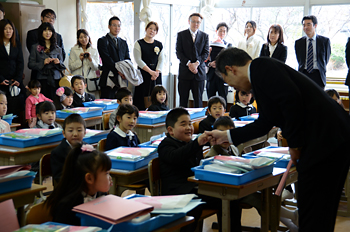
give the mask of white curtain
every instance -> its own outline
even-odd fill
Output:
[[[81,8],[81,28],[84,29],[88,29],[86,28],[88,20],[88,16],[86,12],[86,10],[87,0],[80,0]]]
[[[215,9],[214,5],[215,7],[216,0],[205,0],[205,6],[201,9],[201,13],[206,20],[206,21],[210,21],[212,20],[212,16],[215,10]]]
[[[151,0],[142,0],[143,5],[143,9],[140,11],[140,15],[139,16],[140,20],[146,24],[146,25],[151,21],[152,11],[149,6],[150,6]]]

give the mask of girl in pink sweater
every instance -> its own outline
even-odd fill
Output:
[[[41,102],[46,101],[54,102],[52,100],[46,97],[42,94],[40,93],[41,89],[41,85],[39,81],[37,80],[31,80],[28,85],[28,88],[31,93],[31,95],[27,97],[26,102],[25,111],[26,119],[30,128],[34,127],[36,124],[37,119],[36,116],[36,105]]]

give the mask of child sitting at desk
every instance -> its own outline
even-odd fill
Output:
[[[116,100],[117,98],[117,102],[120,106],[120,104],[127,104],[132,105],[133,103],[133,98],[132,94],[127,88],[123,87],[123,88],[118,89],[115,95]],[[109,120],[109,127],[110,129],[114,128],[116,120],[116,114],[117,116],[118,107],[116,110],[111,113]]]
[[[95,96],[89,93],[85,92],[86,87],[87,85],[83,76],[79,75],[76,75],[72,77],[71,81],[71,85],[75,93],[74,92],[73,99],[73,107],[84,107],[83,101],[84,102],[88,102],[93,101],[95,100]]]
[[[35,126],[36,124],[37,119],[36,114],[36,105],[41,102],[45,101],[49,101],[52,102],[52,100],[46,97],[42,94],[40,93],[41,89],[41,83],[37,80],[31,80],[28,85],[29,92],[32,94],[27,97],[27,98],[25,102],[25,114],[28,125],[31,128]]]
[[[55,105],[57,110],[72,108],[73,98],[73,92],[70,88],[65,86],[66,87],[61,87],[56,90],[56,98],[54,99]]]
[[[64,120],[63,125],[63,130],[62,132],[64,137],[61,142],[57,147],[52,150],[50,158],[53,179],[56,183],[60,180],[62,171],[67,155],[72,148],[72,147],[77,145],[77,144],[81,143],[86,133],[86,124],[83,118],[78,114],[71,114]]]
[[[217,145],[212,146],[210,150],[205,156],[205,158],[214,157],[212,156],[220,155],[233,156],[231,155],[238,156],[239,156],[239,152],[237,148],[233,145],[232,144],[231,146],[229,142],[224,142],[223,144]],[[213,127],[216,129],[223,131],[224,131],[236,128],[232,120],[229,116],[220,116],[215,122]]]
[[[139,117],[139,112],[136,106],[131,105],[127,104],[120,104],[118,108],[116,124],[115,128],[111,130],[111,131],[107,136],[105,150],[110,150],[121,146],[132,147],[136,147],[140,142],[136,134],[132,132],[133,128],[136,126],[138,115]]]
[[[223,97],[217,96],[213,96],[209,99],[208,104],[208,113],[207,118],[206,118],[199,123],[199,128],[198,132],[201,133],[203,133],[205,131],[209,131],[213,130],[213,125],[215,121],[215,120],[224,115],[226,108],[226,102]]]
[[[34,128],[51,129],[58,128],[62,128],[60,127],[62,126],[55,122],[56,118],[56,109],[53,103],[48,101],[44,101],[37,104],[36,108],[37,122]]]
[[[160,85],[156,85],[153,89],[151,95],[151,101],[152,103],[147,110],[150,111],[165,111],[169,110],[168,103],[168,93],[164,86]]]
[[[2,91],[0,91],[0,117],[4,117],[2,116],[6,115],[7,109],[7,101],[6,94]],[[0,133],[2,133],[11,132],[10,125],[5,121],[1,119],[0,120]]]
[[[247,92],[238,90],[236,90],[235,97],[235,105],[231,106],[229,115],[232,119],[233,118],[239,119],[239,117],[247,116],[252,114],[255,113],[256,113],[256,108],[251,104],[254,102],[254,98],[251,92]]]
[[[188,194],[193,193],[198,195],[207,204],[197,207],[186,214],[195,217],[195,222],[184,228],[180,231],[194,231],[201,213],[202,207],[207,208],[219,209],[218,218],[219,224],[221,225],[221,199],[201,195],[197,193],[197,187],[195,183],[187,181],[187,178],[194,175],[191,168],[199,165],[202,158],[203,160],[203,145],[209,141],[209,139],[205,134],[199,135],[196,139],[192,141],[193,130],[194,130],[188,111],[183,108],[175,108],[169,112],[166,118],[166,127],[168,132],[167,136],[160,144],[158,148],[160,170],[161,182],[161,191],[162,195],[167,195]],[[238,204],[238,201],[231,201],[231,217],[232,231],[241,231],[240,221],[241,215],[241,211]]]
[[[53,217],[53,221],[70,225],[81,225],[80,220],[72,210],[73,207],[90,201],[108,192],[112,182],[109,172],[111,168],[111,159],[104,153],[99,152],[93,149],[92,145],[83,145],[79,142],[71,151],[68,155],[63,170],[61,180],[50,195],[45,202],[46,207],[50,208],[50,212]]]

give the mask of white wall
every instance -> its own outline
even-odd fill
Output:
[[[69,53],[70,49],[76,44],[76,34],[77,30],[76,15],[76,1],[72,0],[43,0],[43,5],[45,5],[45,8],[49,8],[55,11],[56,15],[57,15],[57,19],[54,25],[56,31],[62,35],[66,54],[65,64],[68,68],[68,63]]]

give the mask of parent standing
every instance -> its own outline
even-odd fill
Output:
[[[209,69],[207,75],[207,90],[208,100],[209,98],[216,95],[217,91],[219,95],[220,96],[224,98],[226,103],[227,103],[227,99],[228,87],[226,83],[215,73],[216,63],[215,61],[216,57],[221,50],[226,48],[228,47],[232,47],[232,44],[224,40],[227,34],[229,29],[227,24],[224,22],[217,24],[216,31],[217,37],[215,41],[213,41],[210,45],[211,50],[210,54],[210,58],[208,62],[207,62]]]
[[[109,23],[108,27],[110,31],[104,36],[98,39],[98,43],[97,48],[103,64],[102,71],[99,84],[101,88],[101,98],[114,99],[116,91],[120,88],[119,78],[125,79],[125,76],[116,69],[115,63],[128,59],[130,60],[129,49],[126,41],[118,37],[121,29],[121,22],[119,18],[114,16],[109,19]],[[108,81],[109,78],[112,81]]]
[[[255,34],[256,33],[257,25],[255,21],[247,21],[245,25],[245,29],[244,36],[246,36],[246,38],[245,38],[238,43],[237,47],[245,51],[250,55],[252,59],[259,57],[261,48],[263,43],[263,41],[260,37]]]
[[[159,28],[158,24],[154,21],[150,21],[147,25],[145,29],[146,33],[145,37],[135,42],[133,51],[135,60],[141,72],[143,79],[143,83],[135,88],[133,99],[134,105],[138,107],[139,110],[144,110],[148,108],[152,103],[150,97],[153,89],[156,84],[162,84],[162,78],[161,71],[163,67],[164,59],[163,50],[163,46],[161,42],[154,39],[158,32]]]
[[[349,88],[348,94],[349,96],[349,100],[350,98],[350,36],[346,45],[345,55],[346,61],[346,62],[348,69],[348,73],[346,78],[345,85],[347,85]]]
[[[85,29],[79,29],[77,32],[77,44],[71,48],[69,59],[69,69],[73,75],[81,75],[88,79],[96,78],[96,72],[98,69],[99,60],[99,56],[97,51],[98,50],[92,47],[91,39],[88,33]]]
[[[236,48],[228,48],[219,55],[216,60],[218,70],[228,84],[236,89],[248,92],[252,89],[259,106],[259,119],[244,127],[226,131],[218,131],[204,132],[208,135],[213,137],[212,142],[218,144],[228,141],[236,145],[267,134],[273,126],[280,127],[290,147],[289,150],[292,160],[296,164],[298,173],[298,187],[299,231],[321,231],[328,232],[333,231],[340,198],[344,183],[349,170],[350,159],[348,142],[350,138],[350,117],[343,108],[312,81],[303,74],[274,59],[263,57],[252,60],[246,52]],[[328,179],[326,188],[316,194],[314,188],[323,184]],[[328,171],[319,171],[323,168]]]
[[[38,79],[41,84],[41,93],[50,99],[54,99],[55,97],[56,90],[59,86],[59,81],[61,77],[61,71],[65,70],[65,67],[63,63],[62,49],[57,46],[56,39],[56,33],[54,28],[51,23],[42,23],[38,29],[38,43],[33,45],[30,53],[28,67],[33,70],[37,70],[37,75],[34,79]]]
[[[15,27],[11,21],[7,19],[0,20],[0,90],[4,92],[6,95],[8,103],[8,108],[7,113],[12,113],[19,116],[21,110],[24,110],[24,99],[23,94],[19,94],[15,96],[9,91],[15,86],[24,91],[23,81],[22,80],[24,65],[22,49],[21,45],[16,38]]]
[[[204,61],[207,59],[209,52],[209,43],[208,34],[198,30],[203,18],[201,14],[197,13],[192,13],[189,17],[188,21],[190,28],[178,33],[176,45],[176,53],[177,57],[180,61],[179,65],[178,82],[178,89],[180,97],[180,106],[184,107],[188,106],[189,91],[191,90],[194,101],[194,107],[202,107],[202,96],[204,88],[204,82],[206,78],[205,65]]]
[[[263,44],[262,49],[261,47],[260,57],[264,57],[262,56],[274,58],[281,61],[281,62],[285,63],[287,58],[287,46],[283,45],[284,41],[283,31],[282,27],[278,24],[274,24],[269,28],[269,32],[267,38],[267,43]]]

